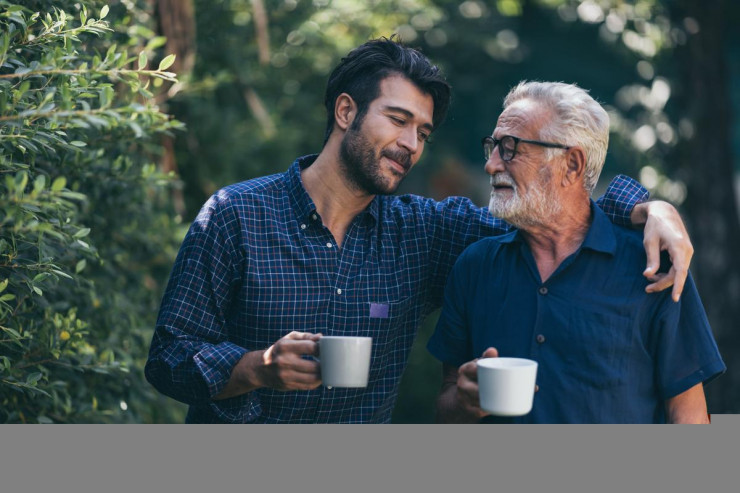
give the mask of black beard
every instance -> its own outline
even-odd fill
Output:
[[[388,179],[384,177],[380,171],[380,157],[385,156],[398,162],[406,169],[410,169],[411,163],[410,155],[402,151],[393,151],[387,150],[377,153],[373,147],[368,141],[361,130],[352,125],[348,130],[343,139],[340,146],[340,164],[344,170],[346,178],[357,190],[361,190],[370,195],[389,195],[395,192],[403,179],[395,183],[389,183]]]

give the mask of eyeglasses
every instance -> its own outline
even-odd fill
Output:
[[[517,147],[520,142],[532,144],[550,148],[559,148],[567,150],[571,147],[560,144],[523,139],[507,135],[497,139],[491,136],[487,136],[482,139],[485,159],[489,160],[495,148],[498,146],[499,155],[504,162],[510,162],[515,156],[517,151]]]

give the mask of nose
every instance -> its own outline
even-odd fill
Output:
[[[415,154],[419,148],[419,141],[417,137],[417,129],[408,127],[410,128],[404,128],[399,137],[396,143],[401,147],[407,150],[410,154]]]
[[[504,171],[505,169],[504,163],[500,156],[497,148],[494,149],[489,158],[486,162],[484,168],[487,173],[492,176],[497,172]]]

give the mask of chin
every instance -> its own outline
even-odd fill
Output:
[[[491,215],[498,218],[506,220],[511,217],[515,211],[512,210],[512,205],[510,201],[504,200],[499,199],[491,196],[488,209]]]

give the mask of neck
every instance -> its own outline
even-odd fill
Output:
[[[561,211],[556,219],[551,219],[541,224],[522,227],[521,232],[532,252],[541,278],[543,282],[549,278],[566,258],[575,252],[582,244],[589,229],[592,219],[588,197],[575,200],[565,200]]]
[[[369,205],[374,196],[350,186],[345,177],[339,159],[339,149],[335,140],[331,138],[312,165],[301,171],[301,176],[304,187],[314,203],[324,225],[329,229],[338,245],[342,244],[345,235],[353,219]]]

